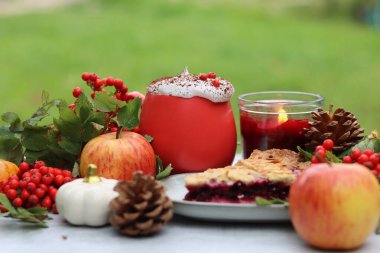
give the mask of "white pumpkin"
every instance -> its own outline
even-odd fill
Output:
[[[118,181],[117,180],[101,178],[97,176],[97,170],[96,166],[91,164],[88,169],[88,173],[84,179],[77,179],[60,187],[56,196],[56,204],[60,215],[71,224],[75,225],[98,226],[108,225],[110,212],[109,205],[110,201],[119,194],[113,190]]]

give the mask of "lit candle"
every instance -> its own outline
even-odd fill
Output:
[[[323,97],[312,94],[316,101],[312,103],[309,101],[291,99],[287,99],[282,93],[283,98],[278,100],[278,94],[275,95],[276,99],[259,99],[263,93],[251,93],[239,97],[241,132],[241,138],[243,146],[243,156],[247,159],[254,149],[265,150],[274,148],[296,150],[298,146],[303,146],[306,140],[303,134],[303,129],[309,127],[308,122],[311,116],[311,112],[322,105]],[[274,95],[273,92],[269,92],[269,95]],[[254,99],[248,99],[247,96],[252,97]],[[286,91],[284,95],[289,95]]]

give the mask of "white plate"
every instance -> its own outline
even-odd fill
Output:
[[[262,206],[258,206],[255,204],[240,204],[220,203],[198,202],[183,200],[187,192],[185,185],[184,179],[188,174],[180,174],[171,176],[163,180],[162,181],[166,188],[168,196],[171,198],[174,204],[174,213],[185,216],[198,219],[216,221],[247,221],[256,222],[279,221],[289,221],[290,219],[288,209],[282,205]]]

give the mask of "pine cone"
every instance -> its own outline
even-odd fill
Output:
[[[120,181],[114,188],[120,195],[110,202],[111,214],[110,223],[115,227],[119,227],[121,233],[130,236],[136,236],[153,234],[161,229],[173,216],[173,204],[166,194],[164,187],[151,176],[143,176],[141,172],[135,172],[132,181]]]
[[[356,118],[351,112],[347,112],[342,108],[337,108],[333,114],[332,111],[332,106],[330,106],[330,112],[327,112],[320,108],[315,112],[312,113],[312,121],[308,122],[311,127],[310,129],[304,128],[304,135],[309,141],[305,144],[306,148],[315,149],[315,147],[322,144],[324,140],[329,139],[333,140],[335,145],[333,149],[334,153],[339,153],[344,151],[358,143],[363,137],[364,129],[359,127],[360,126]]]

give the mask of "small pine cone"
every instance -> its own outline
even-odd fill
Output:
[[[173,204],[166,194],[163,186],[151,176],[143,176],[141,172],[135,172],[132,181],[120,181],[114,188],[120,195],[110,202],[111,214],[110,222],[114,227],[118,227],[121,233],[130,236],[150,235],[157,232],[173,217]]]
[[[330,106],[330,112],[327,112],[322,109],[318,109],[317,111],[312,113],[312,119],[309,123],[311,129],[305,128],[304,130],[304,134],[308,141],[305,145],[306,148],[315,149],[317,145],[322,145],[323,141],[327,139],[330,139],[334,141],[334,146],[333,150],[336,154],[344,151],[358,143],[363,137],[364,131],[360,126],[355,116],[350,112],[348,112],[341,108],[336,109],[332,114],[332,106]]]

